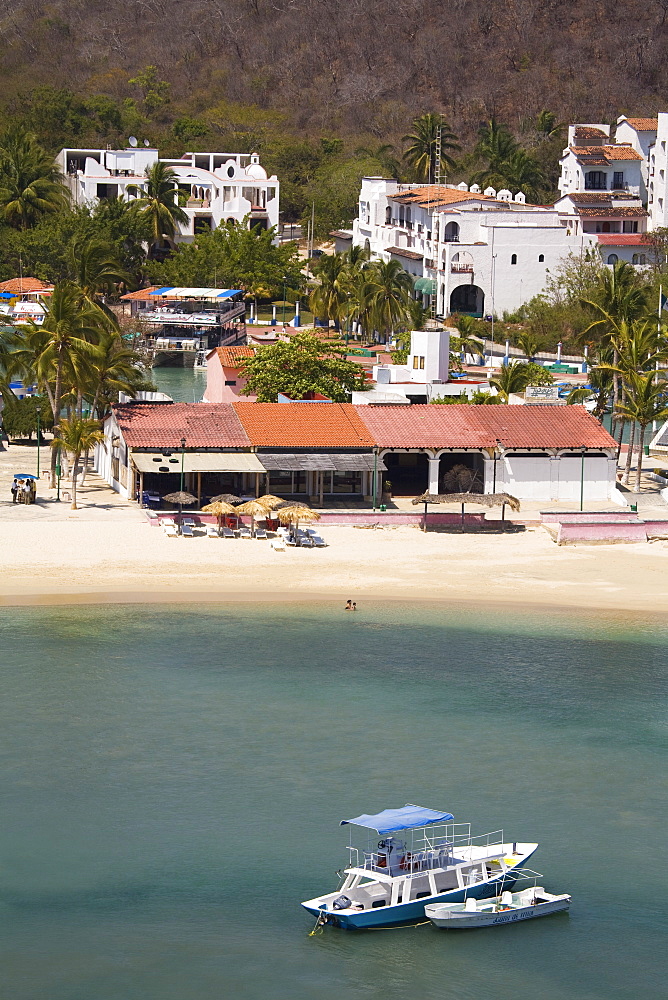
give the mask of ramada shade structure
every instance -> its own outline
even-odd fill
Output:
[[[461,504],[462,531],[464,526],[464,509],[466,503],[474,503],[489,508],[502,506],[502,521],[505,517],[505,506],[507,505],[515,512],[520,512],[520,500],[507,493],[482,494],[468,493],[434,494],[426,492],[412,501],[413,506],[423,502],[425,506],[424,531],[428,530],[426,517],[428,504],[455,503]]]
[[[221,500],[217,500],[209,503],[201,508],[202,512],[214,514],[217,516],[218,528],[220,529],[222,522],[222,518],[224,514],[236,514],[236,508],[230,503]]]

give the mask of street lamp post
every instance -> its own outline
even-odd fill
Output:
[[[287,276],[284,275],[283,280],[283,298],[282,321],[282,326],[285,327],[285,318],[286,296],[286,292]]]
[[[40,476],[40,414],[39,403],[38,405],[36,414],[37,424],[37,475],[38,481]]]
[[[61,468],[61,452],[60,447],[58,447],[56,461],[57,490],[57,496],[55,500],[60,501],[60,490]]]
[[[183,492],[184,488],[184,462],[186,441],[185,437],[182,437],[180,442],[181,446],[181,462],[180,485],[180,491]],[[179,505],[179,533],[182,533],[182,509],[183,505],[182,501]]]

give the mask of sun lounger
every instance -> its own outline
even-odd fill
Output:
[[[252,537],[249,527],[241,527],[239,530],[239,538],[250,538]]]
[[[263,528],[257,528],[255,532],[255,539],[267,539],[267,531]]]
[[[178,537],[178,531],[175,524],[164,523],[162,526],[164,531],[167,536],[172,537]]]
[[[206,533],[207,537],[212,538],[216,538],[220,537],[219,532],[217,526],[210,524],[206,526]]]
[[[191,527],[195,527],[196,523],[194,519],[190,517],[188,517],[183,519],[182,523],[183,525],[187,525]]]
[[[161,526],[172,525],[176,524],[173,518],[160,518],[159,521]]]
[[[282,537],[277,537],[271,540],[271,547],[276,551],[285,551],[285,542]]]
[[[296,542],[295,540],[284,536],[284,541],[286,546],[295,547],[297,543]]]
[[[222,526],[221,533],[223,538],[234,538],[235,536],[234,531],[230,528],[226,526]]]
[[[193,537],[194,533],[191,525],[184,522],[181,529],[181,535],[188,537]]]
[[[322,537],[314,534],[310,536],[315,547],[325,547],[326,543]]]

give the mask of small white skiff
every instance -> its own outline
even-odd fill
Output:
[[[556,895],[546,892],[542,886],[533,886],[517,892],[505,891],[499,896],[479,900],[470,896],[463,902],[439,903],[424,906],[425,914],[436,927],[451,929],[463,929],[489,927],[531,919],[567,910],[571,902],[571,896],[567,894]]]

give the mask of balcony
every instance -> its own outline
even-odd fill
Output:
[[[474,274],[474,268],[472,264],[466,263],[452,263],[450,268],[451,272],[457,274],[463,273],[467,273]]]
[[[599,181],[585,180],[585,191],[607,191],[607,185],[605,180]]]

